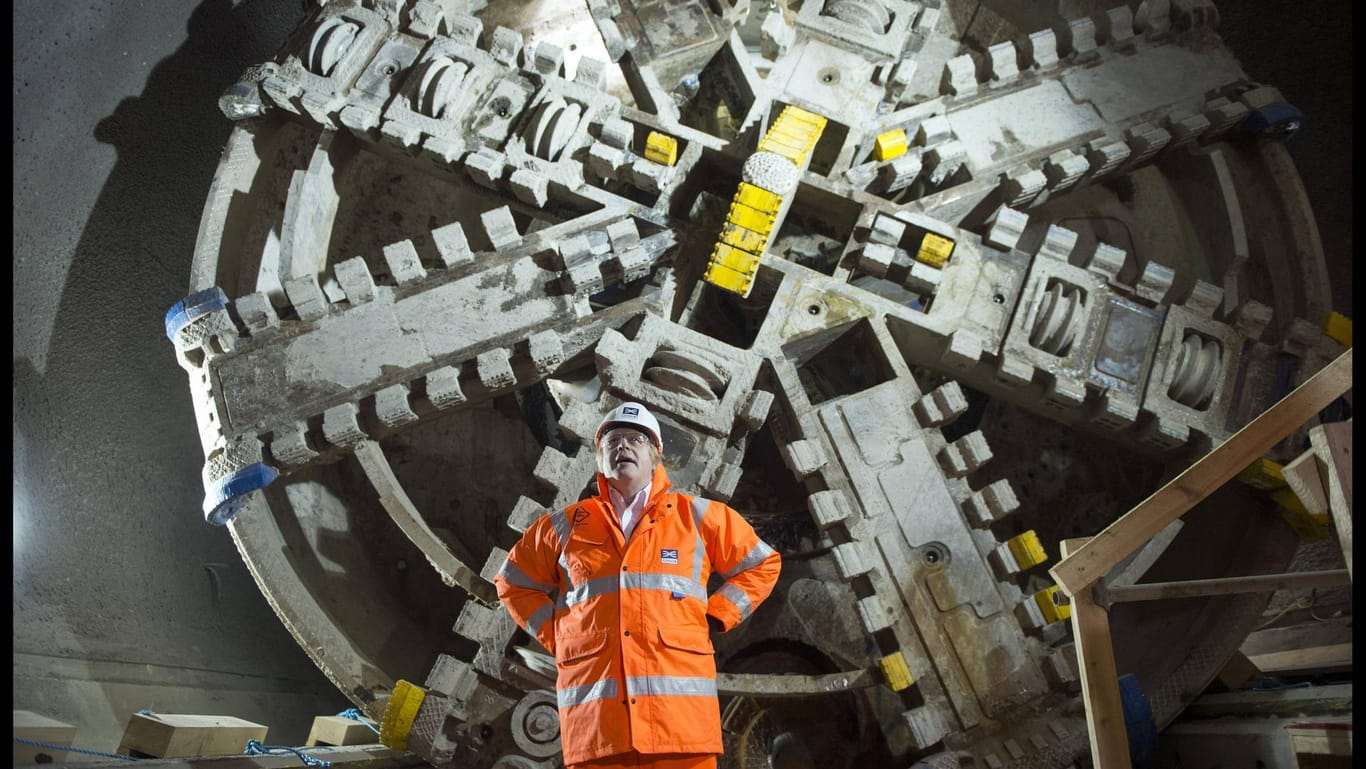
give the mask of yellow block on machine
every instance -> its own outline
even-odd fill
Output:
[[[1262,457],[1255,461],[1237,475],[1237,479],[1247,485],[1265,491],[1273,491],[1287,485],[1282,472],[1282,465],[1268,458]]]
[[[406,750],[408,737],[426,694],[425,689],[400,679],[396,684],[394,691],[382,717],[379,738],[381,743],[394,750]]]
[[[1292,489],[1286,487],[1271,492],[1269,496],[1282,508],[1281,515],[1301,539],[1312,542],[1322,539],[1329,534],[1331,517],[1329,513],[1314,514],[1309,511]]]
[[[1034,530],[1029,530],[1008,540],[1007,545],[1020,570],[1024,570],[1045,562],[1048,558],[1046,553],[1037,534]]]
[[[906,153],[908,148],[907,137],[904,129],[898,128],[879,134],[875,140],[873,155],[875,161],[885,161],[894,159]]]
[[[714,247],[710,259],[710,264],[718,265],[746,276],[752,276],[757,271],[757,267],[760,257],[750,252],[722,243],[717,243]]]
[[[761,254],[768,240],[768,233],[760,233],[728,221],[723,224],[721,233],[720,242],[756,255]]]
[[[759,150],[770,152],[784,156],[801,166],[819,138],[827,122],[825,118],[797,107],[789,105],[783,109],[759,144]]]
[[[1352,347],[1352,319],[1335,311],[1329,313],[1324,322],[1324,328],[1326,335],[1347,347]]]
[[[955,242],[934,233],[927,232],[921,242],[916,258],[919,261],[937,268],[942,268],[948,261],[955,246]]]
[[[1046,623],[1050,624],[1070,618],[1070,604],[1061,588],[1055,585],[1035,593],[1033,597],[1044,618]]]
[[[779,195],[746,182],[740,182],[733,200],[733,204],[740,204],[757,210],[775,218],[781,207],[783,198]]]
[[[727,215],[727,221],[754,231],[762,233],[766,236],[771,233],[775,220],[775,216],[735,201],[732,204]]]
[[[737,271],[716,262],[710,262],[704,274],[704,279],[709,283],[725,290],[747,297],[752,287],[753,279],[753,273],[746,273]]]
[[[677,158],[677,141],[674,137],[652,130],[647,136],[644,157],[653,162],[671,166],[675,165]]]
[[[899,651],[884,657],[880,660],[880,666],[889,687],[894,691],[901,691],[909,688],[913,685],[914,680],[903,654]]]

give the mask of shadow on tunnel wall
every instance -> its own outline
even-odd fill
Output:
[[[271,725],[270,740],[302,743],[313,716],[335,713],[351,705],[313,665],[269,608],[240,559],[226,530],[209,526],[201,517],[203,459],[186,378],[164,333],[164,313],[186,293],[201,210],[232,124],[217,109],[217,98],[248,66],[271,58],[303,14],[299,2],[207,0],[193,9],[184,38],[176,51],[153,66],[140,94],[125,99],[96,125],[93,139],[114,148],[118,156],[74,248],[51,334],[45,372],[24,357],[14,359],[15,505],[14,617],[15,707],[36,710],[78,726],[78,744],[111,750],[110,736],[136,710],[233,715]],[[135,19],[131,23],[180,24],[179,17]],[[88,61],[88,78],[100,82],[101,62]],[[66,167],[51,172],[79,174],[82,169]]]

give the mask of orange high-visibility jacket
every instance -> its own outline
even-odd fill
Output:
[[[634,749],[642,753],[723,753],[713,648],[705,615],[717,617],[728,631],[748,617],[771,592],[780,572],[780,557],[737,512],[725,504],[673,491],[662,466],[656,466],[649,499],[628,545],[610,503],[606,480],[598,474],[598,495],[542,516],[526,530],[494,580],[501,600],[517,623],[555,655],[563,757],[567,765]],[[713,570],[725,577],[725,584],[708,597],[707,584]]]

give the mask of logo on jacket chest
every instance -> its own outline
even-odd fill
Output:
[[[662,564],[677,565],[678,563],[679,553],[678,549],[661,549],[660,559]]]

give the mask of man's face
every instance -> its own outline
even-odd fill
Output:
[[[619,426],[610,429],[602,435],[599,445],[599,466],[611,485],[622,493],[634,492],[650,482],[655,470],[650,437],[647,433],[633,427]]]

